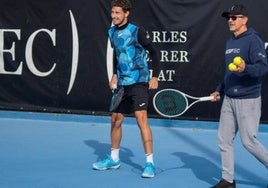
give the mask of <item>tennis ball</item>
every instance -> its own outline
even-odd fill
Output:
[[[242,58],[238,56],[237,56],[233,59],[233,63],[238,66],[242,63]]]
[[[228,66],[228,69],[231,71],[233,71],[237,69],[237,67],[234,63],[230,63]]]

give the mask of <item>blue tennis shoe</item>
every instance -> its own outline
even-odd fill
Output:
[[[120,166],[120,160],[116,161],[115,161],[110,157],[112,156],[108,156],[107,158],[101,161],[94,163],[93,163],[92,167],[94,168],[92,169],[99,170],[115,169],[118,169]]]
[[[148,162],[146,162],[145,165],[144,170],[141,176],[144,178],[151,178],[155,176],[155,168],[153,164]]]

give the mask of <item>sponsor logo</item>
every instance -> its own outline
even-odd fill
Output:
[[[47,69],[49,70],[41,70],[39,69],[36,61],[34,61],[33,46],[39,39],[40,34],[48,36],[47,40],[52,43],[52,46],[56,47],[56,41],[57,31],[55,28],[51,30],[44,28],[37,30],[30,35],[26,42],[25,51],[25,62],[17,60],[15,52],[16,52],[16,45],[20,42],[21,38],[21,29],[0,29],[0,74],[11,75],[22,75],[24,66],[27,66],[31,73],[39,77],[46,77],[52,74],[56,68],[57,64],[56,62],[48,62],[53,65]],[[75,19],[70,9],[69,14],[71,22],[72,38],[72,59],[71,72],[67,92],[67,96],[71,92],[76,76],[77,72],[79,51],[79,46],[78,33],[76,24]],[[16,62],[18,63],[18,66],[13,69],[15,70],[10,71],[5,68],[5,64],[7,64],[6,59],[7,56],[11,56],[9,63]],[[11,47],[7,48],[9,41],[4,39],[6,35],[14,35]]]
[[[146,105],[146,103],[142,103],[138,105],[141,107],[143,106]]]
[[[234,54],[240,53],[240,49],[236,48],[232,49],[227,49],[225,53],[226,54],[227,54],[236,53]]]

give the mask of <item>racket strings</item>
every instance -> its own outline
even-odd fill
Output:
[[[171,116],[176,116],[184,112],[188,104],[188,102],[184,96],[182,95],[178,95],[178,93],[171,91],[166,91],[158,94],[155,99],[155,104],[159,112],[166,115]]]

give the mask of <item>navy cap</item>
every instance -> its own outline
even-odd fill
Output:
[[[247,17],[248,15],[248,11],[246,7],[244,5],[240,4],[235,4],[237,5],[233,5],[229,10],[222,13],[222,17],[227,17],[229,15],[239,15],[239,14],[243,15]]]

